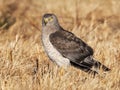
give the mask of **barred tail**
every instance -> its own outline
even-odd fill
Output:
[[[99,70],[102,69],[104,71],[110,71],[110,69],[104,65],[100,63],[100,62],[93,59],[92,56],[90,56],[86,57],[83,61],[79,62],[71,62],[72,65],[84,71],[89,73],[93,73],[94,75],[99,73]]]
[[[104,65],[102,64],[98,61],[94,60],[95,62],[93,66],[94,67],[97,69],[102,69],[104,71],[110,71],[110,69]]]

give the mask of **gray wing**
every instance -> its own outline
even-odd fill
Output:
[[[51,43],[52,43],[55,48],[65,57],[70,59],[70,61],[77,62],[79,62],[85,58],[91,55],[93,55],[93,49],[85,43],[80,39],[78,38],[73,34],[69,32],[64,30],[59,30],[61,31],[56,31],[56,32],[51,34],[49,38]]]

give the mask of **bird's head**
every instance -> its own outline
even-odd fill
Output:
[[[50,25],[55,25],[59,24],[58,21],[57,17],[55,16],[57,15],[51,14],[44,14],[42,18],[42,24],[43,26]]]

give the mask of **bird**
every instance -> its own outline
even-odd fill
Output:
[[[100,69],[101,69],[106,72],[112,70],[110,69],[97,60],[93,58],[94,51],[93,50],[90,46],[81,39],[76,36],[76,35],[71,32],[67,30],[63,29],[59,23],[58,19],[56,15],[51,13],[47,13],[42,16],[42,32],[41,37],[43,46],[46,53],[50,59],[51,61],[55,62],[58,66],[63,67],[73,66],[85,72],[92,73],[95,75],[99,73]]]

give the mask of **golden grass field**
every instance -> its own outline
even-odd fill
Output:
[[[58,0],[60,1],[54,0],[0,0],[0,90],[120,90],[120,9],[120,0]],[[70,31],[79,37],[91,46],[94,50],[94,58],[98,59],[99,61],[103,63],[111,69],[111,71],[107,73],[100,72],[100,75],[97,75],[94,79],[91,75],[84,72],[71,66],[65,70],[61,71],[63,68],[58,67],[57,65],[50,61],[50,60],[44,52],[41,41],[41,22],[42,16],[46,13],[52,13],[56,14],[61,24],[65,29]]]

